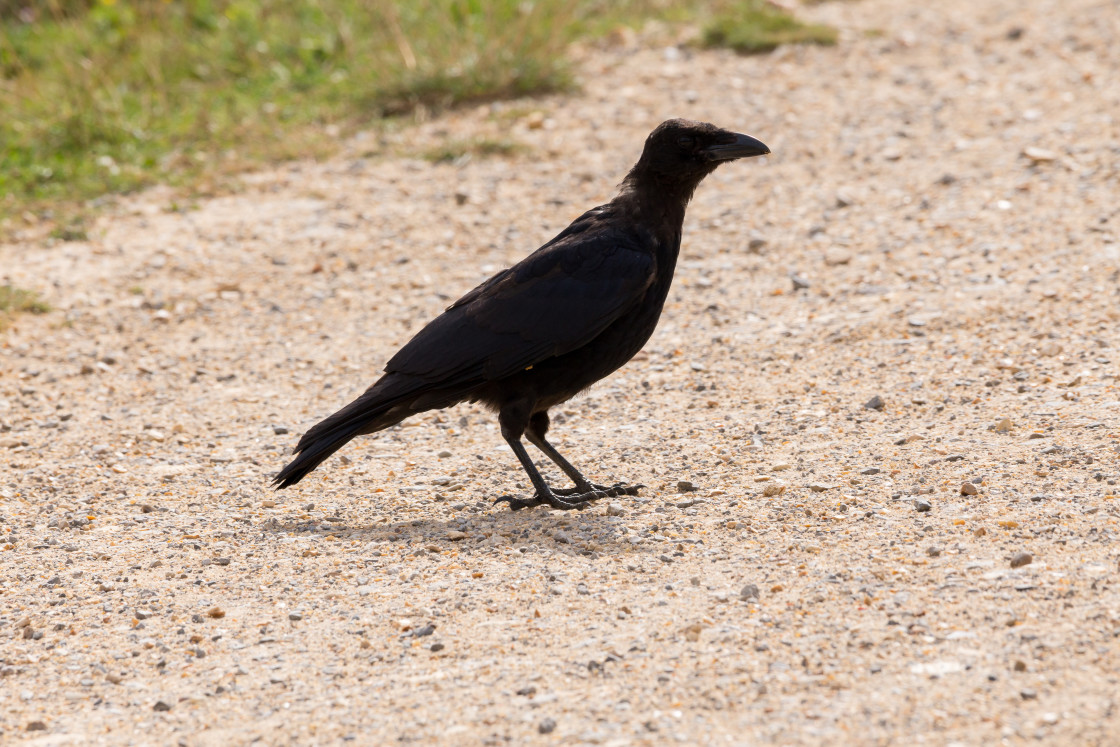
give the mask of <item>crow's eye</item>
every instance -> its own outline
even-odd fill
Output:
[[[685,135],[678,138],[678,144],[684,148],[691,148],[694,144],[694,139],[690,136]]]

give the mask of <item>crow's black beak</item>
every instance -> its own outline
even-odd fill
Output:
[[[767,146],[760,141],[747,135],[730,133],[734,140],[729,142],[711,145],[703,150],[714,160],[720,161],[765,155],[771,152]]]

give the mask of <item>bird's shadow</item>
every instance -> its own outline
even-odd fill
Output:
[[[516,548],[525,552],[545,550],[575,556],[595,557],[605,553],[616,554],[623,550],[648,553],[653,549],[631,543],[619,523],[594,508],[561,512],[538,508],[512,511],[500,505],[489,510],[463,511],[451,517],[390,520],[379,518],[367,523],[357,516],[331,522],[320,518],[295,521],[273,518],[257,526],[260,530],[271,533],[324,538],[331,535],[336,540],[381,544],[403,551],[424,552],[458,550],[483,551],[493,548]]]

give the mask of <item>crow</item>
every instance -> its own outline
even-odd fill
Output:
[[[513,266],[499,272],[459,299],[424,327],[387,362],[384,375],[355,400],[305,432],[295,448],[296,458],[274,477],[275,488],[292,486],[354,437],[386,429],[417,413],[449,407],[463,401],[480,402],[497,413],[501,433],[530,479],[535,492],[529,499],[501,495],[513,510],[546,504],[556,509],[578,509],[599,498],[636,494],[641,485],[593,485],[548,442],[549,409],[575,396],[626,363],[644,346],[656,327],[670,287],[679,250],[686,207],[699,183],[725,161],[768,154],[770,149],[755,138],[702,123],[673,118],[657,126],[647,138],[641,156],[621,184],[616,198],[586,212],[549,242]],[[521,441],[523,435],[575,483],[571,489],[550,488],[534,465]]]

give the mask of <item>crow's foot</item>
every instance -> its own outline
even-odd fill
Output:
[[[546,504],[557,510],[582,510],[591,502],[598,499],[623,495],[635,495],[643,485],[625,485],[620,483],[613,486],[591,485],[591,490],[585,491],[575,488],[550,491],[544,494],[538,492],[528,499],[523,499],[508,495],[497,497],[495,504],[505,501],[514,511]]]
[[[634,485],[627,485],[623,483],[617,483],[611,486],[607,486],[591,483],[589,491],[576,487],[552,491],[557,495],[575,501],[588,501],[606,497],[614,497],[624,495],[637,495],[640,488],[646,487],[640,484]]]
[[[538,493],[527,499],[516,498],[510,495],[500,496],[495,500],[495,504],[505,501],[509,503],[510,508],[515,511],[525,508],[530,508],[541,505],[548,505],[558,510],[579,510],[587,506],[582,502],[565,500],[553,493],[542,494]]]

